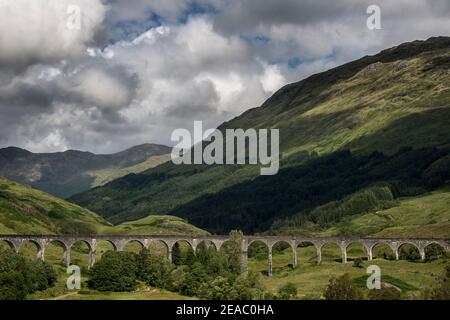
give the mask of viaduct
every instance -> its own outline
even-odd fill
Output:
[[[51,243],[59,243],[64,248],[63,261],[66,266],[70,265],[70,255],[72,246],[78,242],[82,242],[88,245],[89,251],[88,267],[92,267],[95,262],[95,255],[97,244],[103,241],[110,242],[116,251],[123,251],[126,244],[132,241],[136,241],[141,244],[143,248],[148,248],[152,242],[159,242],[165,245],[168,259],[172,260],[172,249],[176,242],[185,241],[190,245],[195,253],[196,249],[200,243],[205,242],[212,243],[218,251],[225,242],[229,240],[229,236],[207,236],[203,237],[183,236],[149,236],[141,235],[137,236],[125,235],[115,235],[69,236],[37,235],[23,236],[25,235],[0,235],[0,240],[9,244],[11,248],[18,252],[23,244],[27,242],[33,242],[38,248],[37,258],[44,260],[46,247]],[[323,246],[330,243],[336,244],[341,250],[342,262],[347,264],[347,249],[352,244],[361,244],[365,250],[369,261],[373,259],[373,250],[375,246],[382,244],[386,245],[390,247],[397,260],[399,259],[399,250],[402,245],[407,244],[411,244],[417,248],[420,254],[422,260],[424,260],[426,248],[432,244],[436,244],[443,248],[446,252],[450,251],[450,240],[446,239],[413,239],[405,238],[401,239],[379,238],[322,238],[275,236],[244,236],[241,245],[243,272],[247,271],[248,251],[250,245],[255,242],[260,242],[266,245],[268,249],[268,275],[272,276],[272,250],[275,245],[279,243],[284,243],[292,248],[292,265],[295,269],[297,265],[297,252],[296,248],[301,245],[312,245],[316,248],[317,258],[317,263],[321,263]]]

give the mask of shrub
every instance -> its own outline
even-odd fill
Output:
[[[46,289],[54,285],[56,281],[56,273],[53,267],[49,264],[40,260],[33,260],[12,251],[0,252],[0,300],[19,300],[23,299],[29,294]]]
[[[353,262],[353,267],[359,268],[363,268],[363,260],[360,258],[356,258]]]
[[[450,264],[447,264],[444,271],[443,275],[441,276],[437,279],[437,283],[434,287],[424,290],[423,295],[424,299],[429,300],[450,300]]]
[[[362,294],[360,290],[355,286],[349,274],[346,273],[340,277],[336,278],[337,277],[332,277],[329,282],[328,286],[324,293],[324,297],[328,300],[358,300],[362,299]]]
[[[119,292],[124,291],[131,291],[135,290],[137,283],[137,278],[136,274],[137,270],[135,254],[128,252],[119,252],[107,251],[102,257],[89,272],[89,279],[87,283],[89,288],[101,291],[115,291]]]
[[[371,300],[400,300],[401,298],[401,291],[393,287],[383,286],[378,290],[374,289],[369,291],[368,298]]]
[[[296,298],[298,292],[296,287],[295,284],[289,282],[280,288],[278,292],[279,299],[284,300],[291,300]]]

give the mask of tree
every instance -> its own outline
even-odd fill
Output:
[[[0,300],[21,300],[25,298],[29,291],[29,289],[26,284],[25,280],[23,276],[20,272],[12,271],[8,273],[0,273]]]
[[[230,299],[235,300],[247,300],[262,299],[264,296],[264,287],[261,281],[260,274],[252,272],[248,272],[248,274],[242,274],[235,279],[234,278],[233,288],[230,294]]]
[[[182,255],[180,246],[178,242],[176,242],[173,247],[172,252],[172,262],[173,264],[178,266],[182,264]]]
[[[338,278],[332,277],[329,282],[328,286],[324,293],[324,297],[328,300],[357,300],[362,299],[362,294],[358,288],[354,284],[348,273],[347,273]]]
[[[243,235],[242,231],[232,230],[229,235],[230,238],[231,239],[224,244],[224,251],[227,256],[229,261],[230,271],[235,274],[240,274],[242,271],[242,247]]]
[[[198,294],[201,285],[209,280],[210,280],[202,264],[196,261],[192,266],[190,266],[188,271],[185,275],[183,281],[179,285],[179,289],[182,294],[189,296],[194,296]]]
[[[232,284],[229,278],[218,276],[213,281],[202,284],[199,291],[200,293],[200,297],[210,300],[226,300],[230,299],[230,295],[233,288]]]
[[[7,250],[9,251],[0,251],[0,300],[19,300],[24,299],[27,295],[37,291],[44,290],[54,285],[56,281],[56,273],[52,265],[40,260],[32,260],[20,254]]]
[[[148,250],[143,250],[137,257],[137,276],[139,280],[145,281],[148,285],[159,288],[170,289],[171,285],[171,273],[173,268],[169,261],[163,257],[155,256],[149,254]]]
[[[193,249],[189,246],[186,252],[186,254],[183,260],[183,264],[187,265],[188,266],[192,266],[197,260],[195,255]]]
[[[296,298],[298,292],[296,287],[294,283],[289,282],[279,288],[278,293],[278,295],[279,299],[284,300],[291,300]]]
[[[102,255],[101,260],[94,265],[89,272],[89,279],[87,283],[90,288],[102,291],[114,291],[118,292],[125,291],[131,291],[135,290],[137,283],[137,272],[136,255],[129,252],[117,252],[109,251]]]

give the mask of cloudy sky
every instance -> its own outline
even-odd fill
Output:
[[[206,0],[0,0],[0,147],[17,146],[36,152],[50,152],[76,149],[102,153],[114,152],[139,144],[149,142],[169,144],[172,130],[176,128],[192,128],[194,120],[204,120],[205,126],[214,127],[250,108],[258,106],[284,84],[300,80],[312,74],[404,42],[441,35],[450,35],[450,0],[444,0]],[[366,27],[367,7],[374,3],[381,7],[382,30],[370,30]]]

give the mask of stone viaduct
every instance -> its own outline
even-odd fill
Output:
[[[95,256],[96,248],[98,243],[104,241],[111,243],[115,251],[122,251],[127,243],[135,241],[141,244],[143,248],[148,248],[152,242],[159,242],[165,245],[168,259],[172,260],[172,249],[175,244],[180,241],[185,241],[193,248],[194,254],[199,244],[205,241],[212,243],[218,251],[225,242],[229,240],[229,236],[207,236],[203,237],[181,236],[149,236],[141,235],[137,236],[125,235],[115,235],[69,236],[37,235],[23,236],[25,235],[0,235],[0,240],[9,244],[11,248],[18,252],[25,242],[33,242],[38,248],[37,258],[44,260],[46,247],[53,242],[59,243],[64,248],[63,261],[66,266],[70,265],[70,254],[72,246],[78,242],[82,242],[88,245],[89,251],[88,267],[92,267],[95,262]],[[369,261],[373,259],[373,248],[381,243],[390,247],[397,260],[399,259],[399,250],[402,245],[406,244],[410,244],[416,247],[420,254],[422,260],[425,260],[425,251],[428,246],[432,244],[436,244],[443,248],[446,252],[450,251],[450,240],[446,239],[415,239],[405,238],[401,239],[381,238],[320,238],[277,236],[244,236],[241,247],[243,272],[247,271],[248,250],[251,244],[255,242],[263,243],[268,248],[268,275],[272,276],[272,251],[274,246],[279,243],[284,243],[292,248],[292,266],[297,268],[297,252],[296,248],[301,245],[312,245],[316,248],[317,263],[320,263],[322,258],[322,248],[327,244],[335,244],[341,249],[342,263],[347,263],[347,249],[352,244],[361,244],[365,250],[367,257]]]

